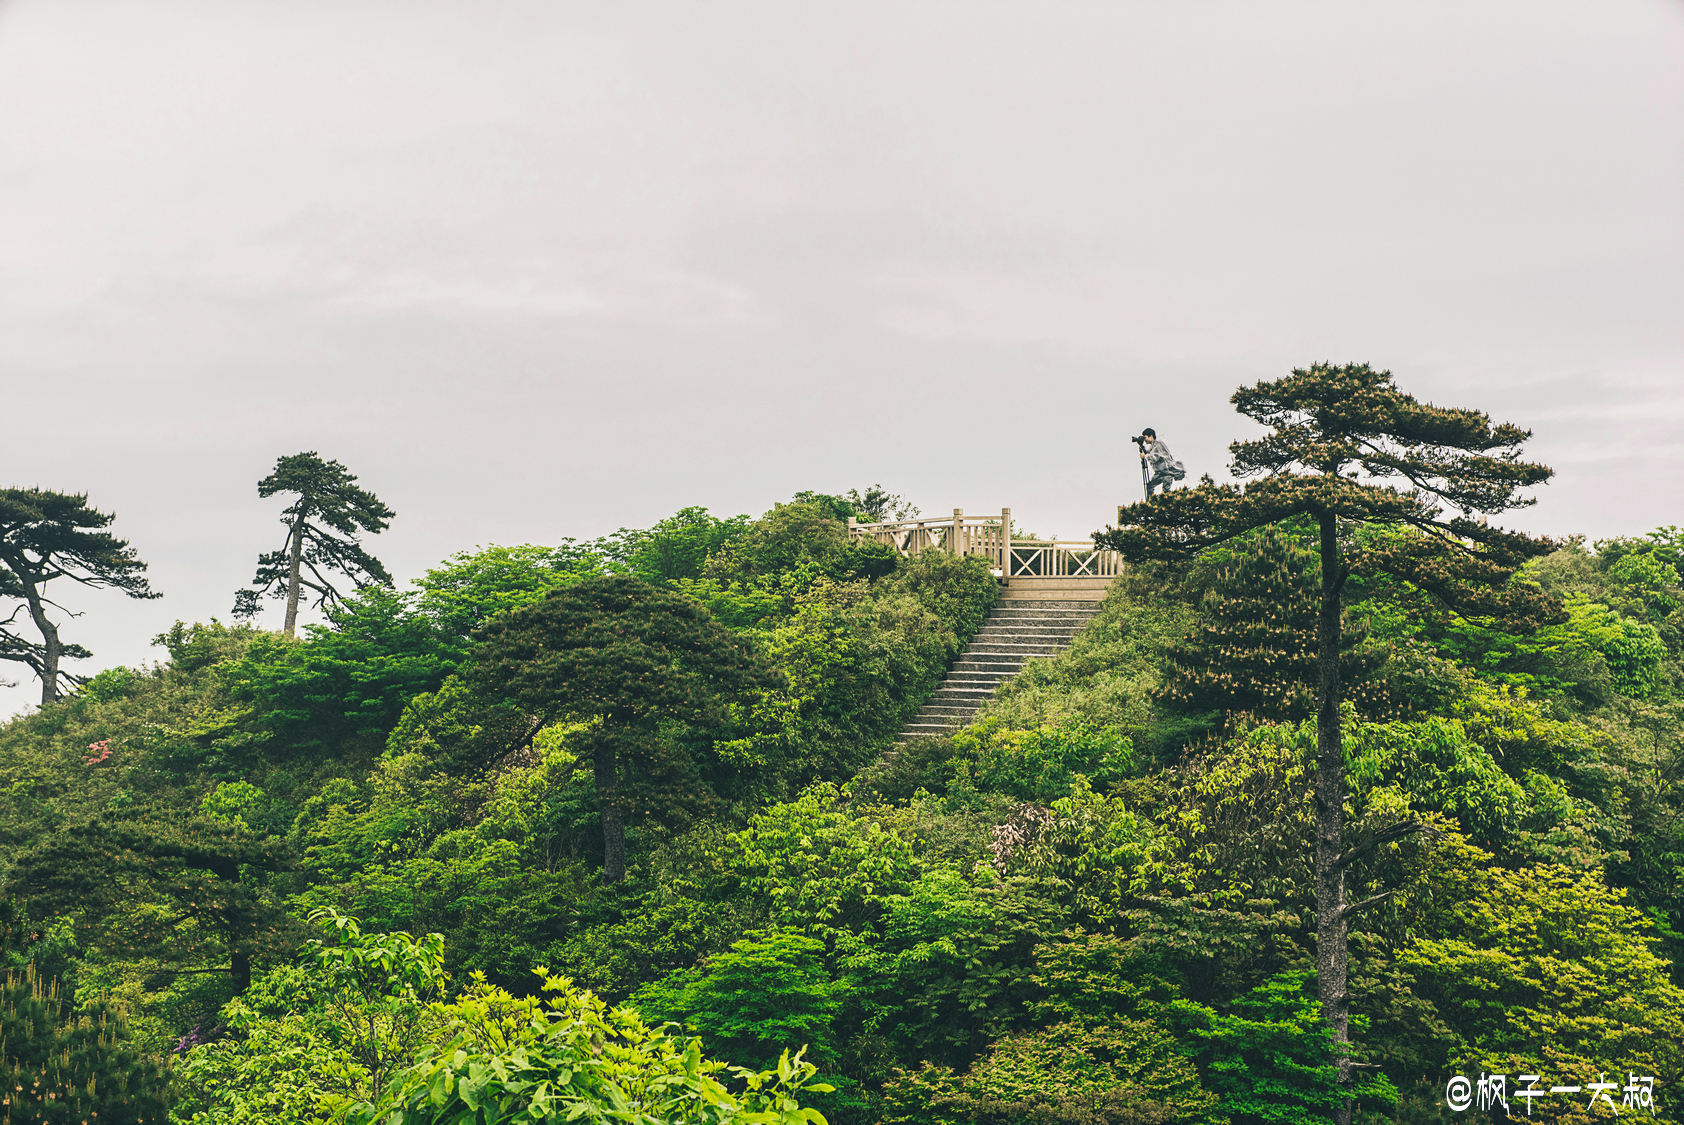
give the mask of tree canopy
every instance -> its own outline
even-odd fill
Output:
[[[0,659],[23,663],[41,680],[43,704],[59,698],[62,683],[77,684],[81,679],[62,670],[59,662],[93,655],[83,646],[65,643],[47,610],[64,608],[48,596],[46,586],[58,578],[90,588],[114,588],[137,600],[160,597],[143,574],[147,567],[129,543],[103,530],[114,521],[115,516],[89,507],[87,494],[67,494],[38,489],[0,489],[0,599],[21,602],[0,626]],[[41,638],[38,642],[20,636],[10,628],[19,612],[25,612]]]
[[[315,594],[317,608],[324,608],[343,597],[330,576],[337,574],[349,579],[357,589],[374,584],[390,586],[393,581],[383,565],[360,544],[361,533],[377,534],[386,529],[396,514],[369,491],[356,485],[356,478],[338,461],[324,461],[315,451],[279,457],[274,470],[257,484],[259,496],[265,499],[284,492],[297,497],[280,515],[287,534],[281,549],[260,555],[252,588],[237,591],[234,615],[252,618],[259,610],[258,600],[264,593],[287,602],[283,631],[294,636],[302,590]]]
[[[617,881],[625,875],[624,827],[626,806],[641,785],[665,775],[669,785],[699,781],[694,764],[677,759],[655,735],[661,723],[703,724],[723,722],[728,704],[751,687],[771,687],[775,681],[740,638],[718,623],[695,601],[630,576],[607,576],[551,590],[542,601],[492,618],[482,629],[472,676],[489,689],[508,696],[532,713],[535,729],[559,720],[594,724],[588,740],[604,836],[604,881]],[[621,778],[628,768],[641,776]]]

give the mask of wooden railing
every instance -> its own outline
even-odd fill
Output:
[[[966,516],[961,509],[954,509],[951,517],[927,518],[864,524],[848,519],[849,540],[871,539],[889,545],[908,558],[931,548],[957,554],[986,556],[1004,585],[1015,577],[1078,577],[1111,578],[1123,573],[1123,561],[1116,552],[1096,549],[1091,540],[1073,541],[1004,537],[1001,529],[1011,527],[1011,509],[1003,508],[998,516]]]

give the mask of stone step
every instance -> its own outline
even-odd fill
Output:
[[[1099,609],[1088,588],[1057,579],[1062,585],[1046,586],[1047,580],[1032,580],[1053,596],[1025,597],[999,602],[939,686],[902,731],[901,739],[949,734],[968,723],[999,687],[1019,673],[1028,659],[1051,656],[1068,648],[1074,637],[1092,621]],[[1027,580],[1014,579],[1016,585]]]

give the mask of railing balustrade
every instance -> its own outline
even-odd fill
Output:
[[[1005,507],[998,516],[966,516],[962,509],[954,509],[950,517],[932,517],[864,524],[848,519],[849,541],[868,539],[887,544],[903,556],[913,557],[925,550],[938,549],[961,555],[986,556],[1005,585],[1014,577],[1070,577],[1113,578],[1123,573],[1123,559],[1114,551],[1096,549],[1092,542],[1008,537],[1012,511]]]

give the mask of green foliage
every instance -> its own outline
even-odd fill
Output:
[[[793,612],[762,631],[759,640],[765,659],[785,674],[787,686],[763,693],[739,718],[739,735],[720,750],[738,761],[764,761],[795,786],[814,777],[843,781],[892,744],[906,722],[941,681],[946,666],[986,616],[999,591],[983,559],[925,552],[884,580],[836,582],[818,576],[794,601]],[[788,787],[763,791],[767,797],[787,797]]]
[[[649,581],[666,582],[700,578],[710,558],[720,553],[728,546],[748,534],[751,519],[745,515],[722,519],[711,516],[705,507],[687,507],[635,536],[627,561],[635,573]]]
[[[1453,1029],[1452,1063],[1495,1071],[1588,1075],[1599,1071],[1661,1075],[1677,1073],[1684,1060],[1684,991],[1669,979],[1668,966],[1647,944],[1653,924],[1593,874],[1552,865],[1516,871],[1493,867],[1469,873],[1447,890],[1453,894],[1441,935],[1421,940],[1400,954],[1399,961]]]
[[[568,538],[558,548],[530,545],[484,547],[472,552],[460,552],[414,581],[421,591],[416,608],[437,622],[442,631],[463,641],[494,615],[541,600],[551,588],[568,585],[585,577],[613,571],[618,565],[601,542],[582,544]]]
[[[179,1122],[250,1123],[557,1114],[552,1095],[596,1120],[644,1110],[708,1120],[768,1119],[817,1107],[840,1125],[880,1122],[1225,1122],[1324,1119],[1332,1047],[1305,991],[1316,945],[1316,728],[1240,713],[1214,738],[1211,713],[1170,707],[1159,693],[1195,649],[1238,679],[1263,680],[1309,652],[1291,645],[1316,597],[1318,521],[1300,514],[1192,560],[1133,565],[1068,651],[1029,664],[966,730],[895,746],[897,733],[988,613],[998,589],[983,560],[848,544],[843,527],[879,490],[845,499],[806,493],[757,521],[715,519],[700,508],[589,543],[480,549],[448,559],[404,596],[380,586],[354,595],[301,641],[218,622],[169,629],[166,664],[103,672],[68,697],[0,726],[0,875],[19,908],[0,954],[18,971],[32,962],[88,1009],[127,1010],[130,1043],[175,1051]],[[1566,544],[1513,579],[1527,605],[1556,598],[1566,617],[1529,632],[1472,609],[1458,617],[1426,583],[1369,568],[1344,589],[1345,614],[1392,650],[1376,676],[1410,709],[1407,723],[1341,718],[1344,836],[1349,970],[1363,1072],[1427,1094],[1394,1112],[1399,1121],[1432,1116],[1450,1069],[1575,1074],[1588,1064],[1674,1074],[1684,933],[1684,715],[1677,533]],[[483,636],[616,580],[639,592],[635,612],[582,603],[575,649],[527,696],[477,675]],[[628,856],[622,881],[599,883],[607,852],[597,751],[618,693],[637,697],[613,759]],[[722,691],[702,650],[662,645],[652,621],[670,610],[767,675]],[[1341,558],[1415,552],[1416,530],[1337,524]],[[834,1091],[774,1070],[782,1052],[803,1045]],[[555,683],[589,696],[581,707],[548,709]],[[552,965],[607,1003],[533,974]],[[1386,1097],[1363,1096],[1362,1119],[1394,1116]],[[1199,647],[1203,605],[1224,641]],[[249,964],[252,985],[233,998],[236,960]],[[318,941],[290,960],[312,912]],[[644,675],[691,682],[647,690]]]
[[[1123,1019],[1105,1023],[1070,1022],[1002,1037],[966,1073],[956,1076],[950,1068],[926,1064],[918,1073],[901,1073],[885,1087],[885,1125],[1048,1125],[1079,1122],[1088,1125],[1143,1125],[1162,1122],[1223,1123],[1229,1107],[1202,1087],[1197,1069],[1179,1050],[1173,1035],[1152,1021]]]
[[[104,530],[116,517],[89,507],[87,494],[64,494],[40,489],[0,488],[0,600],[16,603],[0,627],[0,660],[25,664],[41,682],[43,705],[59,698],[62,683],[77,684],[81,679],[60,669],[61,658],[83,659],[93,654],[80,645],[64,643],[47,610],[60,608],[44,590],[47,583],[61,579],[58,590],[71,582],[89,588],[116,588],[131,598],[150,599],[163,596],[151,588],[144,574],[147,566],[128,543]],[[9,628],[21,611],[29,618],[41,639],[33,642]]]
[[[849,543],[846,520],[853,510],[848,500],[803,492],[790,503],[779,504],[713,553],[702,574],[726,587],[780,584],[798,591],[820,577],[836,581],[882,577],[897,568],[893,550],[875,542]]]
[[[1154,697],[1164,682],[1169,650],[1195,623],[1194,609],[1167,593],[1144,567],[1113,585],[1100,607],[1099,616],[1074,638],[1069,648],[1051,658],[1032,660],[985,705],[978,719],[996,719],[1006,728],[1037,729],[1075,716],[1102,727],[1120,727],[1147,762],[1171,758],[1188,735],[1185,725],[1164,722]]]
[[[1346,756],[1350,778],[1373,802],[1392,790],[1406,806],[1443,813],[1458,820],[1468,837],[1485,846],[1498,849],[1514,846],[1529,804],[1525,791],[1499,767],[1489,752],[1469,741],[1460,724],[1440,719],[1427,719],[1416,723],[1354,724],[1347,729]]]
[[[663,724],[712,727],[726,721],[729,707],[751,689],[770,689],[777,679],[740,640],[689,599],[634,578],[613,575],[552,590],[543,601],[493,618],[483,629],[471,676],[485,691],[504,696],[533,716],[535,728],[557,721],[586,724],[580,760],[589,752],[604,835],[604,882],[617,881],[625,876],[624,821],[628,813],[671,817],[674,811],[715,796],[709,784],[711,739],[699,738],[690,746],[661,729]]]
[[[377,1099],[351,1108],[346,1125],[435,1125],[486,1125],[551,1118],[660,1122],[675,1125],[826,1125],[823,1115],[800,1104],[804,1097],[831,1089],[813,1081],[815,1067],[785,1053],[773,1069],[760,1072],[731,1068],[704,1058],[700,1039],[679,1040],[664,1029],[651,1029],[627,1008],[608,1011],[601,1000],[540,968],[544,997],[517,998],[479,980],[459,1002],[441,1008],[443,1046],[427,1050],[417,1064],[398,1075]],[[719,1078],[742,1083],[741,1093],[732,1093]]]
[[[157,1060],[136,1049],[121,1011],[99,1002],[76,1009],[54,980],[45,980],[30,966],[21,971],[7,970],[0,978],[0,1120],[9,1125],[68,1125],[95,1119],[115,1125],[161,1125],[166,1119],[167,1070]]]
[[[99,945],[110,959],[147,964],[166,971],[226,973],[229,985],[236,993],[249,985],[253,962],[274,957],[287,944],[291,929],[275,893],[261,875],[287,867],[286,849],[273,839],[260,838],[226,818],[177,820],[145,805],[106,813],[94,820],[65,827],[45,837],[17,858],[9,882],[35,915],[74,914],[85,937]]]
[[[1080,717],[1032,730],[1005,729],[998,719],[984,720],[953,735],[956,767],[969,775],[967,779],[977,790],[1008,795],[1024,801],[1046,802],[1069,796],[1078,774],[1101,786],[1118,781],[1133,765],[1132,744],[1116,727],[1103,727]]]
[[[435,1009],[445,982],[441,934],[366,933],[357,921],[330,909],[312,914],[321,936],[308,942],[298,963],[263,975],[248,995],[226,1005],[208,1043],[196,1031],[177,1047],[187,1053],[177,1069],[186,1097],[177,1118],[200,1125],[244,1125],[264,1121],[338,1120],[355,1103],[372,1097],[436,1035],[441,1021]]]
[[[1249,538],[1235,563],[1219,571],[1213,586],[1204,596],[1198,630],[1170,650],[1174,669],[1158,697],[1182,713],[1201,714],[1215,710],[1273,722],[1300,721],[1314,714],[1319,680],[1317,630],[1320,601],[1319,559],[1276,528],[1266,527]],[[1357,651],[1367,632],[1359,623],[1347,621],[1341,634],[1340,672],[1345,695],[1364,714],[1377,716],[1391,709],[1383,686],[1362,682],[1381,662],[1381,655]]]
[[[630,1001],[647,1020],[675,1020],[702,1036],[711,1051],[749,1066],[766,1067],[783,1054],[804,1049],[819,1065],[834,1063],[837,1054],[830,1040],[831,1022],[840,1008],[844,986],[832,982],[824,964],[825,944],[792,931],[751,932],[727,951],[708,958],[698,967],[641,987]]]
[[[231,698],[251,706],[256,727],[274,736],[268,754],[374,753],[414,695],[437,689],[464,653],[462,647],[414,607],[414,595],[400,594],[382,586],[370,586],[343,600],[330,615],[330,626],[306,625],[309,639],[302,644],[275,634],[260,634],[225,672]]]
[[[1199,1058],[1219,1099],[1220,1109],[1237,1125],[1280,1122],[1284,1125],[1327,1125],[1347,1096],[1368,1108],[1389,1108],[1397,1103],[1397,1090],[1383,1074],[1357,1078],[1347,1090],[1341,1084],[1330,1032],[1318,1016],[1316,1000],[1304,990],[1313,973],[1291,970],[1274,977],[1234,1001],[1229,1012],[1220,1012],[1182,1001],[1173,1010],[1189,1023],[1191,1033],[1201,1044]]]

